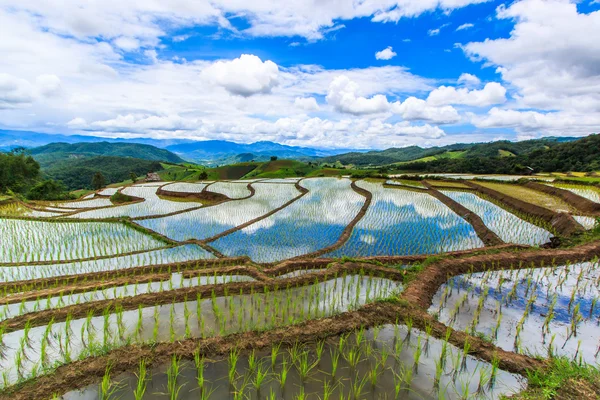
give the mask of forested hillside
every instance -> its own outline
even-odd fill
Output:
[[[119,182],[129,179],[132,172],[138,176],[143,176],[150,172],[155,172],[162,169],[161,163],[157,161],[146,160],[135,158],[118,157],[108,156],[101,156],[92,158],[76,159],[71,159],[58,161],[43,169],[43,173],[52,179],[63,182],[69,190],[80,189],[85,188],[92,189],[92,178],[96,172],[101,172],[104,177],[107,184]]]
[[[445,172],[454,173],[524,173],[529,166],[536,172],[565,172],[572,171],[591,172],[600,170],[600,135],[591,135],[584,138],[570,142],[556,144],[547,148],[537,148],[527,153],[510,157],[482,157],[484,156],[453,159],[440,159],[427,162],[416,162],[403,165],[402,169],[409,170],[441,173]]]
[[[576,140],[575,138],[550,138],[537,139],[518,142],[500,141],[488,143],[456,144],[440,147],[423,148],[416,146],[411,146],[403,148],[392,148],[381,151],[374,151],[363,153],[354,152],[323,158],[319,161],[330,163],[339,162],[345,165],[368,166],[378,166],[420,161],[429,162],[441,159],[446,159],[488,157],[510,157],[527,154],[534,151],[551,148],[565,142]]]
[[[98,142],[96,143],[76,143],[72,144],[64,143],[53,143],[43,146],[35,148],[29,150],[29,153],[44,167],[61,160],[74,160],[99,156],[126,157],[145,160],[177,163],[184,162],[181,158],[175,154],[167,150],[144,144],[130,143],[120,143]]]

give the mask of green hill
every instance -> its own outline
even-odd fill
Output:
[[[513,151],[511,156],[498,152],[491,156],[471,156],[452,159],[448,158],[424,162],[414,162],[401,165],[402,169],[408,171],[414,171],[444,173],[514,173],[519,174],[527,171],[529,166],[536,172],[566,172],[570,171],[587,172],[600,171],[600,135],[591,135],[574,141],[558,143],[548,146],[535,146],[535,148],[520,154]]]
[[[44,146],[33,148],[28,151],[40,164],[42,168],[51,166],[54,163],[61,160],[69,160],[73,161],[91,157],[104,156],[128,158],[176,163],[184,162],[179,156],[167,150],[148,145],[133,143],[120,143],[98,142],[96,143],[76,143],[72,144],[64,143],[52,143]]]
[[[131,171],[139,176],[143,176],[149,172],[155,172],[162,169],[161,162],[128,157],[100,156],[95,157],[87,157],[79,159],[65,159],[56,161],[42,169],[43,174],[47,177],[55,180],[62,181],[69,190],[80,189],[91,189],[92,176],[97,172],[101,172],[104,176],[107,184],[119,182],[129,179]]]
[[[416,146],[411,146],[403,148],[392,148],[381,151],[374,151],[363,153],[353,152],[322,158],[318,161],[330,163],[340,162],[345,165],[368,166],[401,165],[411,162],[430,162],[442,159],[473,158],[482,157],[510,157],[527,154],[537,150],[549,149],[562,143],[576,140],[576,138],[550,138],[537,139],[518,142],[500,141],[487,143],[457,144],[441,147],[423,148]]]

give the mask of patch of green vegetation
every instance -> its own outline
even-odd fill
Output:
[[[110,199],[113,203],[115,203],[119,204],[132,202],[136,199],[128,195],[124,194],[120,192],[117,192],[111,196]]]
[[[93,190],[85,189],[78,189],[80,190],[75,190],[69,193],[77,198],[80,198],[92,193],[94,193],[94,191]]]
[[[508,150],[500,149],[498,151],[499,156],[502,157],[515,157],[516,155]]]
[[[315,170],[319,168],[317,164],[312,162],[306,163],[294,160],[270,160],[272,161],[265,162],[259,165],[251,172],[244,176],[244,178],[277,178],[298,177],[302,177],[306,176]]]
[[[584,363],[580,364],[567,358],[559,357],[554,357],[549,360],[549,364],[547,368],[539,370],[529,371],[527,375],[529,385],[527,390],[519,394],[517,398],[526,399],[552,399],[559,395],[560,391],[566,391],[568,396],[569,387],[584,385],[588,387],[592,395],[598,394],[597,390],[600,389],[600,372],[597,367]],[[575,397],[565,396],[564,398],[577,398]],[[571,395],[577,396],[577,392]]]

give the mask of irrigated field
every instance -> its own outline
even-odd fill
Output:
[[[600,387],[598,373],[587,367],[600,361],[600,289],[598,228],[593,227],[599,214],[592,205],[577,199],[595,200],[585,188],[556,185],[559,191],[549,194],[521,184],[398,180],[360,180],[326,177],[297,179],[258,179],[243,181],[160,182],[105,189],[71,202],[41,202],[3,201],[0,208],[0,400],[41,399],[320,399],[495,399],[516,394],[522,398],[592,398]],[[118,197],[132,200],[122,204],[112,201]],[[567,384],[548,376],[558,373]]]

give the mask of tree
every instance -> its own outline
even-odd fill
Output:
[[[40,166],[31,156],[26,154],[22,149],[16,149],[9,153],[0,153],[0,192],[5,192],[9,190],[14,192],[23,193],[36,181],[39,176],[40,170]]]
[[[279,158],[276,156],[271,156],[270,159],[270,161],[275,161]]]
[[[206,171],[202,171],[198,176],[198,179],[201,180],[206,180],[208,177],[208,175]]]
[[[136,182],[138,177],[136,176],[138,175],[134,172],[130,172],[130,178],[134,183]]]
[[[92,185],[95,190],[98,190],[104,187],[106,184],[105,178],[101,172],[96,172],[93,177],[92,180]]]
[[[39,183],[32,187],[27,194],[27,198],[34,200],[62,200],[69,199],[72,197],[65,191],[65,187],[62,183],[52,180],[46,180]]]

